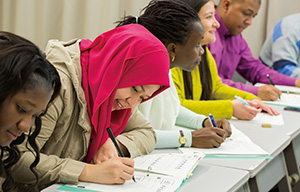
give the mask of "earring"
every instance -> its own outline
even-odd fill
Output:
[[[175,58],[175,57],[176,56],[172,57],[171,62],[174,62]]]

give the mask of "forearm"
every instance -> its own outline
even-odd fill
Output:
[[[36,169],[39,174],[39,182],[38,186],[40,189],[48,186],[56,182],[69,183],[69,184],[78,182],[78,178],[82,171],[85,165],[85,163],[71,159],[63,159],[53,155],[48,156],[44,154],[40,154],[40,161],[36,168]],[[25,152],[21,157],[17,164],[13,166],[12,171],[14,175],[16,182],[27,184],[35,183],[36,179],[32,172],[29,169],[30,164],[34,161],[35,158],[31,152]]]
[[[131,158],[142,155],[147,154],[153,151],[155,147],[156,143],[156,136],[154,131],[151,125],[150,124],[137,109],[133,109],[133,111],[123,132],[118,136],[117,137],[118,142],[122,144],[128,151]]]
[[[227,79],[222,79],[222,82],[225,84],[238,89],[241,90],[249,92],[255,95],[259,94],[258,93],[258,87],[252,86],[254,85],[249,85],[239,82],[234,82],[233,80]]]
[[[187,107],[180,106],[179,111],[179,113],[176,119],[176,125],[182,126],[185,127],[194,129],[198,129],[202,128],[203,122],[206,118],[206,116],[199,114],[196,113],[186,108]]]

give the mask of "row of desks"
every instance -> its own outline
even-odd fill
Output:
[[[300,113],[296,112],[284,111],[283,107],[273,106],[273,108],[282,114],[284,119],[284,125],[279,126],[273,125],[272,128],[262,128],[260,124],[255,124],[250,121],[243,121],[231,120],[231,123],[245,134],[255,143],[270,154],[274,158],[270,159],[214,159],[210,158],[201,160],[193,175],[178,191],[208,191],[212,192],[227,191],[252,192],[261,191],[263,192],[271,190],[275,185],[279,191],[299,191],[300,182],[294,183],[291,186],[291,175],[293,175],[296,180],[299,175],[300,155],[300,126],[299,122],[300,118]]]

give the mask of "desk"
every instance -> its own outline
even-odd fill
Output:
[[[249,178],[249,173],[246,171],[228,168],[224,167],[220,167],[209,165],[205,165],[200,162],[193,172],[193,175],[189,179],[177,192],[196,191],[202,191],[217,192],[226,191],[230,192],[233,191],[237,191],[241,192],[248,191],[243,189],[248,187],[247,182]]]
[[[285,123],[284,128],[287,132],[287,135],[289,135],[291,139],[291,143],[290,144],[284,151],[285,159],[288,171],[288,174],[291,175],[295,174],[299,175],[300,159],[300,124],[298,123],[300,118],[300,113],[298,112],[290,111],[286,111],[281,107],[276,107],[276,110],[281,113],[285,115],[283,115],[284,121]],[[293,191],[300,191],[300,182],[299,182],[294,186],[293,187]]]
[[[251,191],[266,191],[270,190],[273,186],[282,181],[282,187],[286,190],[290,190],[287,177],[287,169],[285,165],[285,160],[282,152],[290,143],[290,138],[287,134],[287,131],[283,129],[283,126],[272,126],[272,128],[262,128],[260,124],[252,124],[247,121],[243,121],[231,120],[231,123],[237,128],[245,134],[255,143],[270,154],[274,158],[269,160],[263,159],[205,159],[201,162],[208,164],[232,168],[249,171],[250,178],[249,182]]]

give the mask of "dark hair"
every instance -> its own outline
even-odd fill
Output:
[[[209,100],[211,99],[212,91],[212,80],[210,68],[207,59],[206,45],[202,46],[204,50],[204,54],[201,57],[201,61],[199,67],[200,79],[202,86],[202,92],[200,100]],[[193,85],[191,79],[192,79],[191,72],[183,71],[183,76],[185,91],[185,95],[186,99],[193,99]],[[203,6],[208,2],[211,0],[181,0],[181,1],[186,3],[198,13]]]
[[[20,91],[35,88],[38,86],[42,86],[43,88],[53,92],[49,103],[53,101],[58,96],[61,85],[59,75],[55,68],[45,57],[45,56],[36,45],[24,38],[8,32],[0,31],[0,107],[7,98],[11,98]],[[2,191],[10,191],[14,186],[14,180],[12,175],[10,169],[20,158],[20,153],[16,145],[21,144],[25,139],[24,132],[23,134],[7,146],[1,146],[0,175],[2,175],[5,170],[6,178],[2,186]],[[41,121],[40,117],[36,117],[35,122],[35,130],[30,129],[26,146],[35,156],[34,162],[30,165],[30,169],[36,177],[36,183],[28,186],[30,187],[36,185],[38,181],[38,175],[35,168],[39,161],[39,150],[35,140],[36,136],[39,134],[41,127]],[[28,148],[28,143],[32,148],[33,149]],[[8,157],[2,160],[3,157]]]
[[[147,29],[155,36],[165,45],[171,42],[176,43],[180,45],[185,45],[189,36],[193,31],[192,23],[194,22],[200,21],[196,11],[190,7],[183,3],[177,0],[153,0],[140,12],[144,12],[138,18],[131,16],[125,16],[122,21],[115,22],[118,24],[117,27],[133,23],[137,23],[143,26]]]

